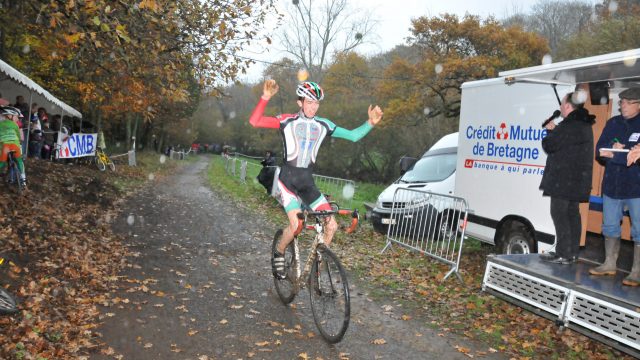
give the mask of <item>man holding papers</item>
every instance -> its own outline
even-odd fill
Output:
[[[631,236],[634,243],[634,260],[631,272],[623,281],[624,285],[635,286],[640,285],[640,166],[627,166],[627,152],[622,152],[623,149],[629,150],[640,142],[640,87],[630,87],[619,94],[620,115],[615,116],[608,121],[596,145],[596,157],[605,167],[605,173],[602,185],[603,203],[603,220],[602,231],[605,238],[605,262],[601,265],[590,270],[591,275],[615,275],[617,268],[617,259],[620,246],[621,224],[624,207],[628,209],[631,221]]]

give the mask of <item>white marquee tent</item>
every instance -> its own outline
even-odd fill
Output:
[[[27,103],[31,104],[35,102],[40,107],[44,107],[49,114],[59,114],[63,116],[70,116],[82,118],[82,114],[78,111],[55,97],[46,90],[29,78],[5,62],[0,59],[0,92],[3,98],[8,100],[10,103],[14,103],[17,95],[22,95]],[[22,114],[26,117],[30,114]]]

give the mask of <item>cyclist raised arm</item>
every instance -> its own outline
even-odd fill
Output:
[[[304,82],[298,85],[296,91],[298,98],[297,103],[300,109],[296,114],[282,114],[275,117],[264,116],[264,111],[269,100],[278,92],[279,88],[275,80],[266,80],[263,87],[263,94],[250,118],[250,124],[254,127],[279,129],[283,138],[284,148],[284,164],[280,172],[277,184],[282,203],[290,223],[284,230],[272,259],[272,266],[274,274],[279,277],[284,277],[284,250],[293,239],[298,223],[298,215],[301,211],[301,200],[314,211],[331,210],[331,206],[315,185],[312,174],[318,151],[323,140],[328,136],[345,139],[355,142],[364,137],[383,118],[383,113],[379,106],[368,106],[368,120],[356,129],[350,130],[337,126],[330,120],[316,116],[321,100],[325,97],[322,88],[314,82]],[[326,219],[324,243],[329,246],[337,228],[335,217],[331,216]]]
[[[0,143],[2,150],[0,154],[0,172],[7,165],[8,155],[10,151],[15,151],[15,157],[20,173],[19,180],[24,186],[26,183],[26,175],[25,173],[20,144],[22,139],[22,135],[17,123],[22,116],[21,112],[17,108],[9,106],[0,107]]]

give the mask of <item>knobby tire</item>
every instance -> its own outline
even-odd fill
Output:
[[[311,272],[309,276],[309,288],[311,307],[315,323],[324,339],[331,344],[336,343],[341,341],[348,327],[350,319],[350,297],[347,277],[346,273],[337,256],[329,249],[323,245],[319,245],[318,252],[321,260],[317,259],[313,262]]]
[[[99,170],[101,171],[105,171],[106,167],[106,165],[101,156],[97,155],[96,154],[95,159],[96,165]]]
[[[0,287],[0,314],[4,314],[3,315],[16,313],[18,310],[14,299],[4,288]]]
[[[9,166],[9,172],[10,182],[12,182],[16,184],[18,193],[19,195],[21,194],[23,189],[23,185],[20,179],[20,174],[18,166],[16,161],[14,157],[10,153]]]

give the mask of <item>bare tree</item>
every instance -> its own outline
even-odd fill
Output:
[[[592,20],[594,13],[594,9],[590,2],[578,0],[567,1],[555,0],[541,0],[533,5],[529,14],[517,13],[502,21],[505,26],[518,25],[522,27],[527,31],[532,31],[537,33],[548,39],[549,45],[552,55],[555,55],[562,41],[568,37],[575,35],[586,29]]]
[[[347,0],[293,0],[286,10],[288,14],[287,22],[280,33],[280,39],[285,51],[312,74],[315,79],[321,78],[330,57],[338,53],[350,51],[363,44],[370,34],[376,22],[367,11],[357,11],[349,9]]]

